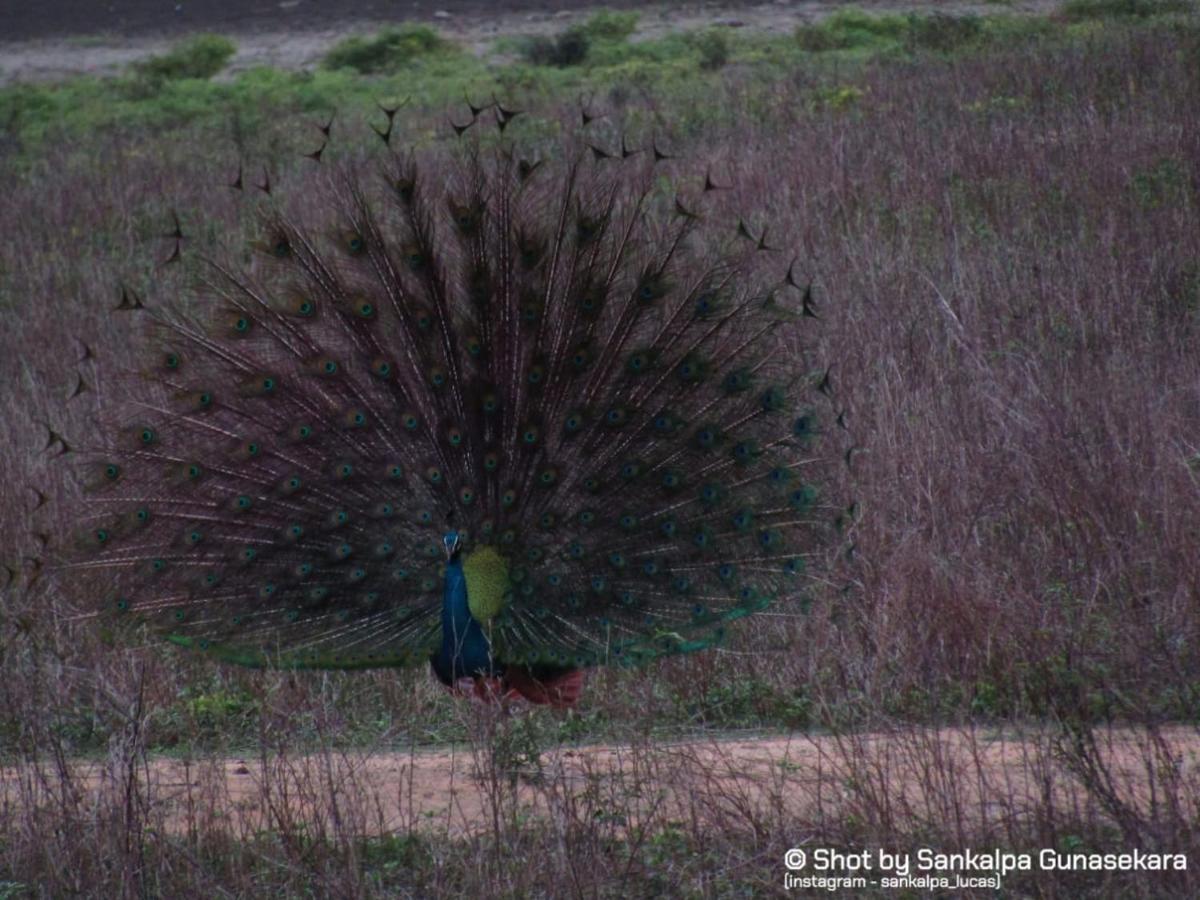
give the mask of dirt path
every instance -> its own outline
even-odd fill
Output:
[[[481,56],[491,54],[497,37],[554,32],[588,16],[597,6],[636,6],[641,17],[634,40],[658,37],[667,32],[716,25],[770,33],[789,32],[799,23],[815,21],[848,4],[839,0],[779,0],[769,3],[735,0],[701,3],[640,4],[583,0],[549,4],[528,0],[425,0],[411,4],[355,3],[350,0],[288,0],[260,4],[228,0],[174,4],[139,0],[103,3],[86,0],[50,0],[39,4],[15,4],[7,11],[0,10],[0,82],[52,80],[75,74],[114,74],[132,61],[161,51],[187,32],[215,32],[229,35],[239,46],[228,73],[263,64],[288,69],[313,68],[329,48],[340,39],[396,21],[428,21],[452,39]],[[878,12],[935,11],[954,14],[995,14],[996,5],[968,0],[867,0],[853,5]],[[1043,13],[1058,7],[1054,0],[1017,0],[1003,8],[1007,14]]]
[[[320,831],[335,819],[362,835],[428,827],[457,834],[486,827],[496,809],[544,818],[609,816],[620,828],[656,816],[720,824],[800,820],[838,810],[913,821],[959,819],[986,826],[1046,809],[1047,803],[1074,808],[1094,802],[1060,761],[1049,733],[1008,734],[960,728],[842,737],[818,736],[704,741],[637,747],[594,747],[552,750],[514,773],[495,768],[488,755],[465,750],[401,753],[342,752],[316,755],[192,761],[157,759],[137,771],[137,792],[149,822],[175,832],[224,824],[235,834],[250,835],[263,828],[284,828],[301,822]],[[1100,752],[1116,794],[1133,808],[1163,801],[1165,785],[1152,773],[1170,770],[1175,794],[1189,802],[1200,794],[1200,734],[1182,727],[1163,732],[1157,743],[1144,733],[1115,730],[1101,735]],[[72,803],[81,811],[123,808],[129,773],[116,764],[72,764],[65,772],[48,763],[0,768],[0,812]]]

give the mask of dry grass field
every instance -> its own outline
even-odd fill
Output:
[[[1200,20],[1186,2],[1076,0],[1045,16],[842,13],[777,33],[718,28],[627,39],[619,16],[596,25],[581,59],[507,35],[490,56],[440,42],[342,48],[345,65],[239,71],[209,78],[205,61],[182,55],[114,74],[0,86],[0,509],[0,896],[774,896],[783,891],[787,849],[1184,853],[1199,863],[1200,603]],[[805,598],[750,620],[721,650],[591,675],[577,710],[495,709],[451,699],[424,672],[295,673],[234,669],[164,646],[153,634],[119,635],[85,613],[102,587],[54,572],[51,560],[81,509],[70,448],[90,446],[119,369],[137,369],[139,329],[114,308],[126,284],[154,305],[187,293],[186,278],[161,266],[175,209],[195,247],[244,239],[254,215],[225,188],[242,159],[268,168],[277,193],[303,199],[316,123],[338,110],[342,160],[378,159],[376,100],[412,95],[402,126],[410,141],[443,141],[447,108],[494,92],[549,117],[575,115],[581,101],[605,112],[601,139],[658,140],[737,190],[724,201],[771,230],[816,289],[811,352],[830,363],[842,418],[823,435],[848,461],[830,495],[845,499],[841,538]],[[1006,897],[1185,897],[1200,891],[1195,872],[1033,870],[1003,876]],[[925,896],[871,885],[843,896]]]

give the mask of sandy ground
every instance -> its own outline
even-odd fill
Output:
[[[459,834],[489,827],[497,808],[553,820],[610,816],[621,829],[653,815],[723,825],[810,820],[824,814],[888,815],[899,821],[965,819],[962,825],[992,826],[1050,803],[1076,809],[1092,803],[1070,772],[1055,761],[1048,734],[946,729],[847,737],[813,736],[690,742],[640,747],[592,747],[551,750],[515,773],[496,770],[486,755],[464,750],[400,753],[345,752],[309,756],[203,760],[154,759],[136,773],[147,820],[176,833],[222,823],[239,835],[304,823],[326,830],[334,814],[360,835],[430,828]],[[1179,796],[1200,797],[1200,737],[1194,728],[1163,731],[1161,744],[1152,745],[1144,734],[1117,730],[1105,733],[1099,743],[1117,794],[1136,807],[1164,801],[1163,784],[1147,773],[1170,770]],[[64,803],[61,770],[47,762],[0,769],[0,811]],[[71,804],[82,811],[123,808],[129,772],[97,762],[70,764]]]
[[[279,9],[280,15],[248,15],[263,6],[230,3],[190,4],[188,18],[176,18],[170,3],[155,4],[159,13],[130,17],[104,11],[116,5],[102,2],[85,4],[78,19],[48,14],[34,21],[28,14],[18,21],[9,13],[0,13],[0,82],[52,80],[79,73],[115,74],[132,61],[160,52],[188,32],[218,32],[233,38],[239,47],[224,77],[253,66],[268,65],[286,69],[312,68],[339,39],[399,20],[424,20],[479,56],[492,56],[497,38],[559,31],[591,14],[595,6],[630,4],[574,2],[538,5],[522,0],[502,0],[493,5],[471,0],[435,5],[329,3],[321,5],[284,2],[264,6]],[[654,38],[674,30],[686,30],[713,25],[770,33],[790,32],[799,23],[816,21],[848,3],[833,0],[779,0],[769,3],[727,1],[638,5],[639,27],[634,40]],[[1045,13],[1059,5],[1051,0],[1018,0],[1004,6],[966,0],[866,0],[854,6],[878,12],[936,11],[950,14]],[[37,8],[71,5],[79,0],[50,0]],[[344,7],[343,17],[330,13]]]

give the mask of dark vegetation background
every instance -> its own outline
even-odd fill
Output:
[[[837,15],[780,40],[716,29],[633,43],[634,16],[608,12],[551,39],[505,39],[503,63],[469,56],[428,29],[408,26],[343,44],[313,73],[257,69],[223,78],[230,42],[200,37],[119,77],[0,88],[0,409],[6,434],[1,465],[0,756],[23,793],[0,804],[0,896],[225,893],[572,895],[744,895],[777,890],[783,850],[804,840],[842,846],[1197,850],[1197,784],[1190,759],[1161,739],[1166,725],[1193,737],[1199,708],[1197,479],[1200,465],[1200,22],[1190,4],[1144,0],[1075,0],[1049,18]],[[84,447],[106,383],[70,401],[84,347],[124,367],[139,365],[128,317],[113,313],[123,282],[156,304],[186,287],[161,269],[174,208],[195,244],[251,233],[252,219],[224,186],[245,159],[248,180],[266,166],[278,191],[301,191],[320,122],[337,110],[335,154],[380,146],[366,124],[383,122],[373,103],[414,98],[400,118],[404,141],[444,140],[446,108],[495,93],[521,109],[568,110],[580,101],[608,114],[597,134],[614,146],[658,138],[740,191],[736,203],[814,280],[821,321],[807,332],[816,357],[829,360],[847,430],[827,421],[831,444],[851,459],[829,502],[845,502],[845,551],[812,589],[805,614],[758,617],[727,651],[594,675],[577,712],[536,712],[482,724],[477,710],[449,701],[424,673],[280,674],[226,669],[145,641],[129,644],[84,620],[39,561],[71,528],[79,501],[53,431]],[[215,807],[182,833],[163,828],[142,770],[148,754],[334,753],[451,743],[490,748],[479,771],[496,785],[491,819],[467,836],[423,828],[379,836],[341,816],[232,835]],[[521,812],[515,786],[544,749],[566,742],[626,741],[648,762],[665,739],[792,729],[846,736],[841,799],[800,819],[780,804],[683,819],[639,805],[653,777],[618,798],[560,807],[550,821]],[[1028,774],[1046,791],[996,793],[990,811],[971,810],[956,791],[965,774],[937,757],[937,727],[964,726],[974,742],[1014,731],[1029,738]],[[1021,896],[1195,895],[1195,878],[1036,873],[1005,882]],[[896,807],[888,771],[871,767],[852,736],[876,731],[941,773],[924,787],[940,811]],[[1116,778],[1103,748],[1113,726],[1140,736],[1139,787]],[[106,761],[108,793],[88,803],[67,761],[83,755]],[[1057,778],[1079,789],[1068,804],[1049,789]],[[317,796],[337,795],[314,774]]]

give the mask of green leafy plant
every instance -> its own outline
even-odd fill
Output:
[[[711,71],[724,67],[728,62],[731,54],[731,50],[729,38],[725,30],[717,28],[709,28],[694,34],[690,40],[700,55],[700,68]]]
[[[393,72],[408,65],[417,59],[449,48],[450,44],[435,30],[427,26],[411,24],[386,28],[372,37],[355,36],[347,38],[334,46],[324,57],[323,66],[329,69],[350,69],[366,74]]]
[[[588,34],[583,28],[573,27],[554,37],[540,35],[528,39],[523,49],[524,58],[534,65],[551,66],[562,68],[580,65],[587,60],[592,41]]]
[[[155,81],[169,81],[187,79],[208,79],[220,72],[236,51],[236,45],[229,39],[219,35],[205,34],[191,38],[176,45],[166,53],[133,64],[134,71],[144,78]]]
[[[905,17],[896,15],[874,16],[857,9],[851,8],[837,11],[819,23],[798,26],[793,34],[801,49],[813,52],[853,49],[891,44],[897,44],[904,39],[909,27],[909,22]]]
[[[580,28],[590,39],[620,41],[627,40],[636,29],[639,17],[636,12],[623,12],[608,10],[600,10],[588,18]]]
[[[959,49],[980,39],[984,31],[982,20],[976,15],[951,15],[937,13],[930,15],[909,15],[908,42],[911,47],[947,52]]]

